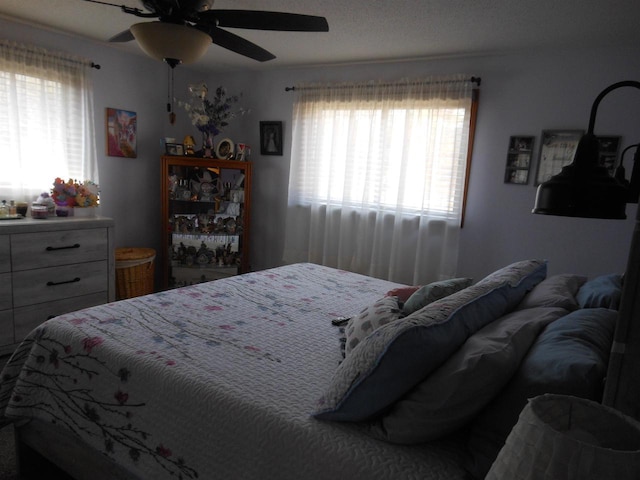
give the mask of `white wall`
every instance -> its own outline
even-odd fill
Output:
[[[627,207],[628,221],[603,221],[531,215],[535,192],[533,184],[542,129],[586,129],[592,101],[603,88],[619,80],[640,79],[640,66],[635,48],[622,49],[547,51],[411,62],[280,70],[219,75],[194,68],[178,67],[175,71],[176,97],[185,98],[187,84],[204,80],[211,86],[224,85],[232,93],[243,91],[243,106],[252,109],[250,114],[235,121],[223,135],[251,145],[254,168],[252,219],[251,264],[257,270],[281,264],[290,157],[292,93],[285,92],[284,88],[305,81],[332,81],[397,78],[444,73],[464,73],[482,77],[479,114],[458,273],[478,279],[508,262],[526,258],[549,258],[551,273],[570,272],[588,275],[624,270],[636,206]],[[159,139],[166,136],[180,138],[196,132],[177,106],[178,124],[169,126],[165,109],[167,98],[167,70],[166,65],[92,42],[12,23],[0,19],[0,28],[4,37],[83,55],[102,65],[102,69],[94,72],[97,143],[103,213],[116,220],[116,245],[160,248],[159,162]],[[622,147],[640,141],[640,92],[622,88],[603,100],[596,125],[596,134],[622,135]],[[105,156],[104,111],[109,106],[138,112],[138,158],[132,160]],[[528,186],[503,184],[503,179],[509,135],[535,135],[536,152]],[[262,119],[284,121],[284,156],[259,157],[259,123]]]
[[[627,206],[628,221],[607,221],[531,215],[535,194],[534,182],[541,131],[545,129],[586,129],[593,100],[606,86],[621,80],[640,79],[640,64],[637,60],[637,48],[625,49],[550,51],[387,64],[290,69],[265,73],[248,79],[237,75],[216,79],[244,88],[253,111],[250,141],[258,145],[258,120],[283,120],[285,127],[285,156],[260,158],[258,149],[253,149],[255,170],[253,217],[252,266],[257,269],[279,265],[282,252],[290,156],[292,93],[286,93],[283,88],[305,81],[334,81],[372,79],[387,79],[445,73],[464,73],[482,77],[479,113],[469,188],[468,205],[462,235],[458,274],[478,279],[505,264],[525,258],[548,258],[550,273],[570,272],[592,276],[603,273],[624,271],[637,206]],[[621,149],[640,140],[640,118],[636,117],[640,106],[640,92],[627,88],[612,93],[601,103],[595,134],[622,135]],[[511,135],[532,135],[537,138],[529,185],[511,185],[503,182],[508,142]],[[626,160],[628,173],[631,167],[629,154]]]

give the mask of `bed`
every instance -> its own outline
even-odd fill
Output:
[[[117,302],[62,315],[35,329],[18,347],[3,371],[0,387],[0,421],[14,423],[21,448],[39,453],[78,480],[102,478],[143,479],[262,479],[411,478],[431,480],[480,478],[528,396],[541,390],[599,398],[616,316],[617,276],[591,280],[571,274],[547,278],[546,261],[516,262],[473,284],[471,279],[453,279],[406,291],[406,286],[313,264],[294,264]],[[525,368],[546,370],[540,359],[559,348],[575,351],[585,370],[577,379],[528,377]],[[585,311],[597,332],[587,332],[590,352],[578,352],[566,330],[586,323],[584,319],[562,326],[563,320]],[[505,404],[512,412],[496,424],[494,420]],[[544,335],[557,325],[562,335],[545,339]],[[499,375],[489,374],[502,364],[511,366]]]

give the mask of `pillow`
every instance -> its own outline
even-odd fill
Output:
[[[612,274],[597,277],[585,283],[580,289],[577,295],[577,300],[581,308],[595,308],[602,307],[617,310],[619,306],[622,290],[622,275]]]
[[[529,351],[516,373],[503,392],[490,403],[473,421],[469,435],[469,449],[473,458],[473,464],[469,467],[477,477],[484,478],[518,418],[528,399],[546,393],[566,394],[597,401],[601,400],[604,376],[605,378],[617,315],[616,311],[602,308],[577,310],[557,320],[545,328]]]
[[[382,326],[362,340],[340,364],[324,394],[319,401],[314,416],[319,419],[343,421],[359,421],[369,418],[388,407],[422,380],[457,350],[471,334],[514,308],[522,299],[527,292],[546,277],[546,262],[537,259],[515,263],[496,272],[472,286],[439,300],[408,316]]]
[[[519,304],[518,309],[522,309],[540,307],[556,307],[563,308],[569,311],[577,310],[579,306],[575,297],[582,285],[587,281],[587,277],[569,274],[560,274],[548,278],[543,281],[524,297],[523,301]]]
[[[403,312],[408,315],[418,310],[435,301],[450,295],[470,286],[472,282],[472,278],[455,278],[431,283],[420,288],[416,291],[407,299],[402,308]]]
[[[403,317],[403,314],[398,303],[398,297],[394,296],[388,296],[377,301],[372,305],[365,308],[356,316],[349,321],[345,329],[346,342],[345,343],[345,354],[348,355],[353,348],[369,334],[381,326]]]
[[[405,287],[401,287],[395,288],[387,292],[385,296],[397,296],[400,303],[401,302],[405,302],[415,292],[423,286],[407,286]]]
[[[431,441],[457,430],[476,416],[506,384],[512,376],[529,349],[545,326],[568,313],[562,308],[540,307],[512,312],[490,323],[468,339],[459,350],[439,368],[399,401],[372,426],[372,432],[375,436],[394,443],[411,444]]]

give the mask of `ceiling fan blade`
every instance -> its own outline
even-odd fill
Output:
[[[127,29],[111,37],[108,41],[111,42],[126,42],[134,40],[134,36],[133,35],[129,29]]]
[[[199,25],[195,27],[205,32],[211,36],[213,43],[234,52],[261,62],[268,61],[277,58],[273,54],[253,43],[239,36],[232,33],[216,27],[205,27]]]
[[[199,13],[199,19],[220,27],[227,27],[249,29],[281,31],[320,32],[329,32],[329,27],[326,18],[317,16],[288,13],[266,11],[250,10],[210,10]]]

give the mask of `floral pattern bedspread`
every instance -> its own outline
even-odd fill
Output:
[[[68,430],[142,479],[319,478],[400,478],[447,479],[464,478],[464,472],[457,466],[458,452],[447,444],[409,447],[383,443],[366,435],[359,426],[317,421],[309,416],[341,358],[339,329],[331,324],[333,317],[353,315],[398,284],[311,264],[296,264],[117,302],[59,316],[34,330],[20,345],[1,374],[0,393],[0,422],[36,418]]]

